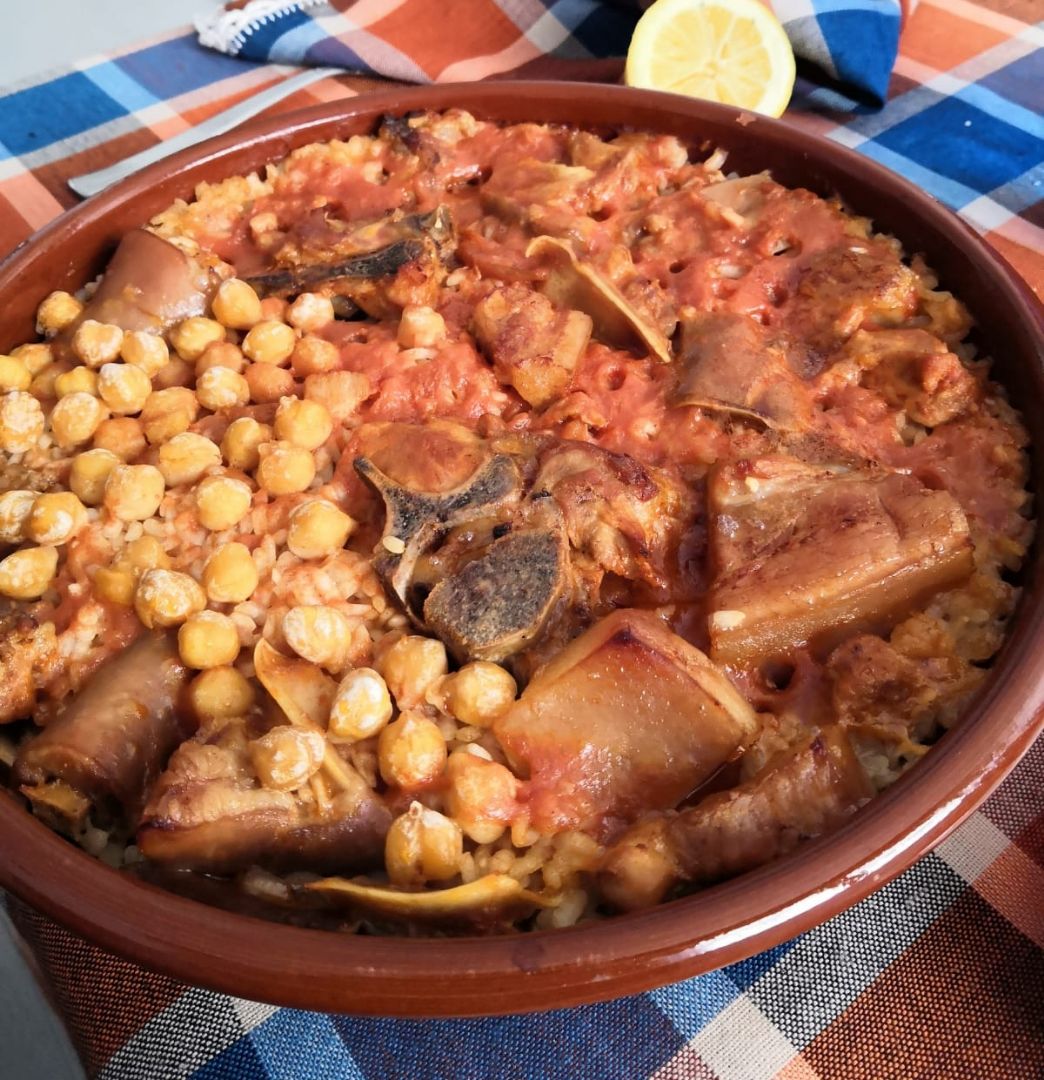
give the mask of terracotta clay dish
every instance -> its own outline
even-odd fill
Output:
[[[0,542],[0,885],[92,941],[185,981],[294,1007],[390,1015],[472,1015],[545,1009],[635,992],[744,958],[844,910],[911,864],[964,819],[1015,765],[1044,724],[1041,569],[1033,536],[1044,384],[1044,316],[1014,272],[954,216],[896,176],[842,148],[730,108],[615,87],[506,83],[393,90],[256,124],[160,163],[63,216],[0,266]]]

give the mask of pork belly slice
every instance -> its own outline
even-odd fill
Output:
[[[385,805],[346,761],[337,770],[338,783],[325,806],[301,798],[299,792],[266,788],[259,781],[251,760],[251,742],[263,732],[250,721],[234,721],[218,731],[202,734],[199,741],[185,742],[174,754],[151,794],[137,837],[139,849],[148,860],[170,868],[212,873],[231,873],[257,864],[273,871],[310,870],[322,872],[349,871],[380,863],[391,815]]]
[[[578,827],[605,838],[646,811],[673,807],[755,737],[759,724],[751,708],[723,674],[701,651],[679,638],[652,612],[622,609],[600,620],[536,673],[518,702],[494,724],[494,731],[515,771],[528,778],[521,791],[533,826],[543,833]]]
[[[571,383],[573,373],[591,337],[592,321],[589,315],[577,310],[557,311],[550,300],[522,285],[516,284],[498,288],[474,307],[472,328],[478,341],[492,361],[498,380],[512,386],[527,403],[537,408],[544,408],[565,393]]]
[[[802,840],[825,834],[840,825],[850,814],[872,797],[874,790],[842,725],[830,725],[793,749],[776,755],[760,772],[740,786],[710,795],[683,812],[643,822],[628,832],[607,852],[599,878],[603,894],[614,907],[628,910],[656,904],[679,882],[709,883],[758,867],[793,850]]]
[[[22,748],[15,762],[15,775],[25,794],[34,802],[34,792],[58,781],[88,799],[95,806],[110,811],[120,809],[132,820],[140,809],[148,789],[174,748],[191,734],[195,724],[178,705],[178,698],[190,675],[179,660],[175,638],[164,634],[146,634],[102,666],[55,720]]]
[[[708,608],[711,655],[719,663],[741,666],[784,657],[799,648],[826,649],[859,630],[885,631],[932,595],[966,580],[973,568],[973,550],[966,518],[950,493],[926,488],[912,476],[877,469],[810,465],[789,457],[774,456],[724,464],[714,471],[708,481],[709,542],[713,576]]]

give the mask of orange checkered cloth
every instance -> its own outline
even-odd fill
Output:
[[[302,1013],[187,987],[95,949],[37,914],[14,904],[15,917],[40,959],[89,1074],[114,1080],[178,1077],[248,1080],[403,1077],[656,1077],[664,1080],[1023,1080],[1044,1076],[1044,739],[979,811],[930,855],[858,906],[797,939],[726,969],[632,998],[537,1016],[423,1023]],[[874,156],[951,205],[1019,270],[1039,296],[1044,285],[1044,131],[1039,114],[1044,76],[1044,30],[1023,21],[1040,13],[1040,0],[921,0],[903,35],[886,105],[879,113],[830,113],[806,95],[787,113],[788,121]],[[64,180],[151,146],[293,72],[287,67],[232,58],[202,49],[187,30],[0,92],[0,249],[10,249],[75,201]],[[376,81],[347,75],[318,82],[272,109],[276,113],[366,92]],[[361,0],[351,10],[373,36],[392,35],[398,3]]]

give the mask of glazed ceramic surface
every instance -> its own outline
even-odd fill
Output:
[[[795,935],[854,904],[926,853],[980,804],[1025,752],[1044,725],[1044,565],[1035,546],[1023,575],[1025,590],[1012,630],[987,684],[961,722],[913,769],[837,831],[768,866],[686,898],[640,913],[563,930],[500,937],[426,940],[340,935],[262,922],[179,897],[111,870],[38,823],[11,793],[0,792],[0,885],[99,945],[188,982],[250,998],[310,1009],[386,1015],[474,1015],[541,1010],[636,992],[740,960]],[[371,131],[383,114],[461,106],[483,119],[567,123],[602,131],[628,127],[679,135],[697,151],[728,150],[728,168],[747,173],[768,168],[781,183],[841,196],[853,212],[872,217],[877,229],[895,234],[910,254],[919,252],[974,313],[980,347],[995,358],[994,374],[1026,417],[1036,442],[1032,450],[1034,487],[1044,479],[1043,441],[1036,418],[1044,414],[1044,321],[1039,304],[1004,261],[952,214],[921,191],[864,157],[776,121],[706,103],[617,87],[574,84],[500,82],[391,90],[260,122],[194,148],[144,171],[63,216],[12,254],[0,268],[0,350],[32,337],[37,302],[53,288],[77,289],[101,272],[119,237],[180,197],[190,198],[196,183],[251,171],[309,142]]]

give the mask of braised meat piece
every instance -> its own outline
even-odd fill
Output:
[[[626,579],[643,581],[657,589],[676,579],[678,546],[695,517],[695,502],[692,492],[674,473],[642,464],[627,455],[612,453],[586,443],[563,441],[554,443],[541,453],[533,491],[549,493],[563,513],[571,547],[604,571]]]
[[[428,214],[404,215],[398,211],[367,223],[343,221],[324,212],[316,218],[306,218],[272,254],[275,268],[246,278],[258,292],[291,297],[307,290],[347,298],[373,318],[395,318],[406,304],[432,305],[436,300],[438,288],[446,274],[446,262],[456,245],[453,221],[448,209],[440,206]]]
[[[379,860],[392,814],[347,762],[342,762],[337,781],[324,789],[325,802],[319,803],[307,783],[322,765],[324,736],[318,731],[241,720],[202,734],[199,741],[186,742],[177,750],[150,796],[136,840],[144,856],[164,866],[223,874],[258,865],[274,870],[302,869],[344,872]],[[298,775],[292,773],[297,757],[311,755]],[[309,798],[303,798],[296,783],[301,777]]]
[[[832,366],[820,380],[827,387],[846,381],[858,381],[862,386],[875,391],[892,407],[903,410],[909,419],[929,427],[935,427],[970,411],[982,398],[982,387],[973,372],[934,335],[919,329],[886,329],[871,331],[858,330],[832,360]]]
[[[884,239],[859,239],[829,248],[815,255],[804,268],[793,294],[782,308],[782,319],[789,331],[810,345],[824,357],[862,328],[869,330],[899,325],[916,313],[920,296],[920,283],[915,273],[898,259],[892,246]]]
[[[147,633],[101,667],[58,717],[22,748],[15,762],[15,773],[24,793],[33,801],[34,788],[57,780],[88,798],[106,813],[118,808],[134,819],[150,786],[174,748],[192,733],[194,721],[179,705],[179,697],[190,675],[179,659],[176,642],[167,634]]]
[[[162,333],[181,320],[206,313],[219,279],[214,274],[173,244],[145,229],[136,229],[125,234],[107,266],[103,278],[80,315],[61,335],[60,342],[70,341],[77,327],[87,319],[116,325],[127,331],[143,331]]]
[[[601,620],[540,669],[515,705],[494,723],[494,730],[513,767],[528,778],[520,795],[534,828],[547,832],[576,827],[606,838],[645,811],[673,807],[756,736],[759,724],[751,708],[720,670],[703,653],[673,633],[653,613],[623,609]]]
[[[576,310],[557,311],[548,299],[522,285],[509,285],[495,290],[475,306],[471,324],[477,340],[490,357],[498,378],[513,387],[525,401],[537,408],[544,408],[568,391],[573,372],[589,341],[592,329],[591,317]]]
[[[784,855],[804,840],[829,832],[875,793],[843,727],[833,724],[799,746],[776,756],[754,777],[736,787],[708,796],[690,809],[639,824],[622,837],[607,853],[599,879],[604,895],[616,908],[629,910],[660,902],[679,882],[708,883],[746,871]]]
[[[884,631],[933,594],[964,581],[972,571],[972,546],[964,513],[948,492],[930,490],[910,476],[877,469],[809,465],[791,458],[778,456],[728,463],[715,469],[708,483],[709,537],[713,575],[709,607],[710,655],[723,664],[746,665],[782,657],[806,645],[822,650],[861,627]]]

